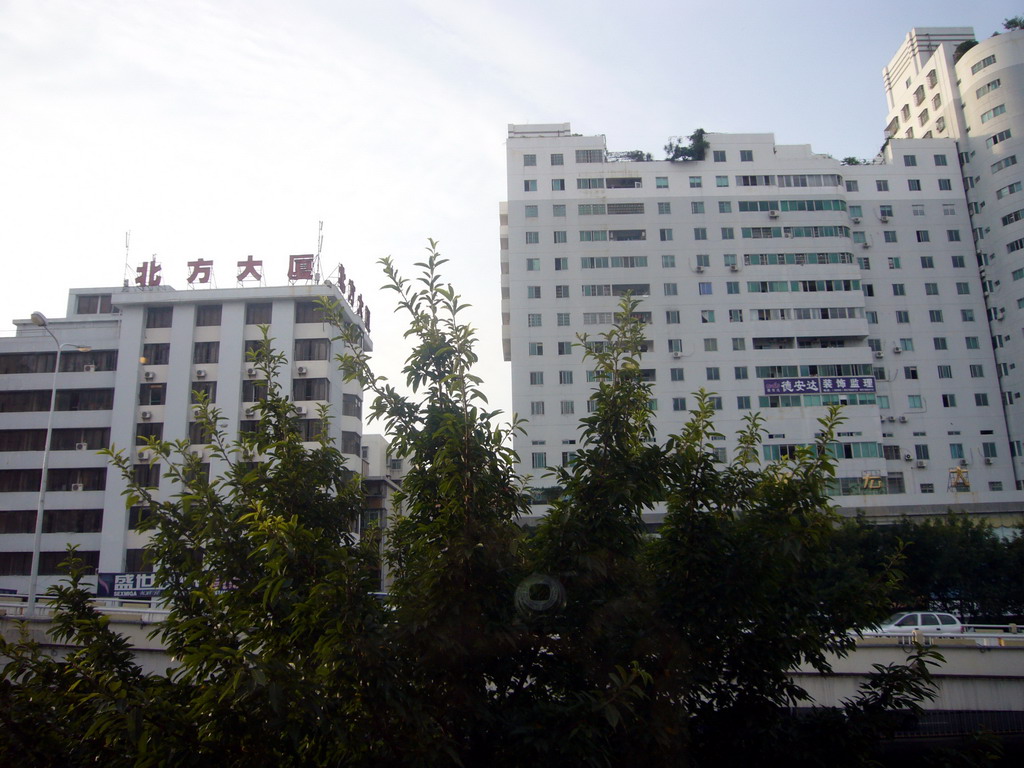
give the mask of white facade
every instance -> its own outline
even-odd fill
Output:
[[[0,340],[0,588],[25,594],[28,586],[37,503],[51,388],[56,390],[42,541],[40,592],[59,579],[55,571],[68,542],[77,544],[86,560],[100,572],[139,571],[145,535],[135,530],[137,513],[124,508],[124,480],[96,450],[110,446],[129,451],[139,466],[148,463],[138,436],[151,435],[170,441],[190,439],[201,451],[203,439],[194,428],[193,390],[204,389],[223,416],[226,431],[233,435],[253,419],[252,404],[260,396],[259,375],[246,353],[262,336],[260,325],[269,325],[273,348],[288,357],[278,382],[305,412],[302,423],[312,440],[319,427],[318,407],[327,404],[332,419],[329,433],[357,472],[361,467],[362,393],[357,384],[345,383],[333,359],[342,345],[330,339],[337,331],[321,321],[315,307],[318,297],[339,300],[350,323],[363,324],[337,288],[325,285],[175,291],[164,287],[71,290],[66,318],[49,319],[49,328],[64,346],[60,369],[55,373],[56,344],[45,331],[27,320],[16,320],[16,336]],[[174,490],[158,468],[148,471],[159,484],[159,494],[172,495]],[[209,457],[210,471],[217,474],[220,460]],[[88,352],[76,352],[71,346],[91,346]]]
[[[698,388],[715,392],[723,458],[731,459],[744,416],[754,409],[766,417],[764,456],[771,459],[812,441],[827,403],[847,404],[835,451],[839,457],[835,501],[848,513],[860,509],[876,516],[941,513],[950,508],[997,514],[1024,510],[1014,474],[981,277],[976,262],[955,140],[892,141],[871,164],[846,166],[805,146],[777,146],[771,134],[709,134],[705,160],[642,162],[607,151],[604,136],[573,136],[569,124],[509,126],[508,199],[502,210],[502,307],[506,358],[512,362],[514,410],[530,422],[514,446],[535,487],[548,486],[544,468],[572,461],[592,385],[576,337],[608,329],[622,293],[639,295],[650,342],[643,366],[652,383],[658,437],[680,430]]]

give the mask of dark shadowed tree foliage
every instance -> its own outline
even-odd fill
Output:
[[[408,281],[385,259],[387,283],[410,320],[405,394],[372,373],[356,327],[333,315],[351,350],[338,364],[375,396],[371,410],[412,465],[400,493],[403,513],[383,539],[349,534],[361,504],[359,485],[332,444],[304,449],[293,408],[275,381],[283,359],[267,344],[256,360],[269,384],[256,431],[227,439],[217,410],[202,402],[197,411],[227,472],[208,480],[187,444],[151,444],[177,493],[166,501],[133,483],[127,503],[149,505],[153,554],[170,613],[156,630],[175,665],[164,674],[145,674],[82,587],[82,566],[71,553],[71,579],[52,591],[56,637],[80,648],[57,660],[26,639],[0,644],[0,752],[5,764],[137,766],[511,766],[862,765],[904,714],[930,695],[929,653],[915,654],[907,665],[884,669],[846,706],[794,715],[794,706],[810,704],[785,671],[803,661],[827,671],[829,654],[850,650],[849,628],[867,625],[886,614],[891,570],[862,549],[845,548],[825,491],[835,469],[826,447],[842,417],[833,410],[821,421],[818,443],[780,463],[759,463],[760,420],[752,415],[732,463],[720,463],[707,392],[678,434],[658,443],[651,421],[651,392],[639,369],[644,336],[633,299],[624,299],[614,328],[579,345],[597,379],[574,464],[555,470],[560,491],[533,537],[516,525],[528,500],[508,445],[514,425],[496,428],[471,367],[477,360],[474,332],[461,321],[462,303],[438,272],[444,261],[432,243],[418,278]],[[662,502],[667,515],[659,536],[649,534],[643,515]],[[386,601],[375,599],[381,552],[393,583]],[[130,477],[130,461],[119,454],[113,460]]]
[[[861,518],[847,521],[839,535],[844,549],[868,563],[883,563],[899,552],[902,577],[890,595],[894,609],[914,609],[929,608],[957,613],[965,622],[1003,624],[1010,618],[1024,618],[1024,539],[1019,536],[1011,538],[1000,537],[989,524],[964,514],[949,513],[945,518],[920,521],[904,519],[890,525],[874,525]]]

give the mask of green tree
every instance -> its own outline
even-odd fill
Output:
[[[210,479],[186,443],[150,445],[176,493],[168,501],[133,482],[126,502],[151,508],[151,551],[170,611],[157,631],[177,665],[165,674],[144,675],[126,645],[91,605],[73,555],[71,580],[51,592],[57,608],[56,635],[81,649],[55,660],[27,640],[0,645],[9,662],[0,673],[0,755],[18,755],[23,764],[291,766],[718,764],[723,753],[768,763],[796,753],[821,762],[841,742],[847,763],[864,758],[892,726],[891,713],[929,695],[927,660],[886,670],[841,710],[818,711],[813,722],[828,725],[829,740],[815,739],[789,708],[807,699],[785,672],[800,661],[827,670],[829,653],[845,653],[852,645],[846,631],[884,615],[890,571],[843,552],[826,490],[835,468],[828,446],[840,417],[833,411],[822,420],[819,441],[783,462],[760,464],[760,420],[752,416],[731,464],[719,461],[712,393],[698,393],[696,409],[678,434],[659,444],[651,419],[651,392],[641,368],[644,334],[635,299],[624,298],[614,328],[579,344],[597,383],[574,463],[554,471],[560,488],[533,538],[516,524],[528,501],[508,442],[516,423],[496,428],[474,373],[476,336],[460,319],[464,306],[439,273],[444,262],[432,241],[418,278],[409,282],[385,259],[387,282],[410,321],[405,394],[373,373],[359,332],[336,307],[324,306],[350,347],[339,366],[373,393],[372,417],[380,419],[411,466],[400,495],[404,515],[382,540],[349,533],[361,505],[359,486],[333,445],[304,450],[291,403],[275,382],[282,359],[267,341],[254,360],[268,384],[255,431],[228,439],[217,410],[201,402],[198,416],[226,473]],[[381,549],[394,584],[384,604],[375,598]],[[667,510],[660,537],[650,537],[644,516],[662,502]],[[131,478],[130,459],[115,454],[113,461]]]
[[[1010,31],[1018,30],[1024,28],[1024,16],[1017,16],[1004,19],[1003,26],[1005,30]]]

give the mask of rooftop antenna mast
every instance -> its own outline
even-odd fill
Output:
[[[314,260],[314,283],[319,283],[321,274],[321,263],[320,259],[321,255],[323,240],[323,220],[319,220],[318,237],[317,251]]]
[[[130,273],[130,230],[125,232],[125,259],[123,275],[123,285],[125,288],[129,287],[131,274]]]

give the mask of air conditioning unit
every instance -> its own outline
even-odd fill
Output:
[[[730,271],[734,272],[738,272],[739,270],[738,265],[734,264],[730,266]]]
[[[868,249],[871,247],[871,243],[870,243],[866,241],[861,244],[863,249]]]
[[[993,461],[991,457],[985,457],[983,462],[987,465],[992,465]]]
[[[919,468],[924,468],[927,466],[925,461],[923,460],[918,460],[916,463],[916,467]]]
[[[875,353],[874,351],[874,356],[876,359],[880,359],[884,358],[884,353],[881,351],[876,351]]]
[[[96,366],[93,364],[87,364],[83,366],[83,371],[87,373],[92,373],[96,372]]]
[[[678,359],[682,357],[682,353],[678,351],[676,351],[672,353],[673,358]]]
[[[963,458],[959,460],[960,467],[961,466],[968,466],[969,462],[966,458]]]
[[[79,442],[75,444],[75,449],[79,451],[83,451],[88,450],[88,444],[85,442]]]
[[[151,420],[152,416],[152,411],[145,410],[140,413],[140,418],[145,421]]]
[[[149,450],[145,447],[141,447],[137,449],[137,456],[140,461],[148,461],[151,455]]]
[[[881,223],[888,223],[889,221],[889,217],[884,215],[879,217],[881,218],[880,219]]]
[[[894,423],[895,421],[895,417],[893,416],[888,416],[886,420],[890,423]]]
[[[899,422],[902,423],[907,423],[908,419],[905,415],[901,415],[899,418]]]
[[[780,214],[778,210],[773,209],[768,211],[769,218],[773,219],[778,218]]]
[[[306,375],[307,373],[307,367],[305,366],[298,366],[297,369],[297,375],[302,376]]]
[[[202,449],[196,448],[192,448],[190,451],[190,455],[193,457],[201,458],[203,457],[203,453]]]
[[[852,221],[854,224],[858,224],[861,222],[861,218],[859,217],[852,217]]]
[[[257,370],[253,367],[249,367],[246,372],[249,377],[253,377],[257,374]]]
[[[697,273],[703,273],[704,271],[704,267],[700,265],[698,265],[694,268]]]
[[[307,409],[303,406],[296,406],[295,410],[298,415],[305,415],[307,411]]]
[[[903,460],[908,462],[913,460],[913,458],[911,454],[907,453],[905,453],[903,458],[905,459]]]
[[[71,485],[71,491],[76,492],[85,491],[84,484],[80,483],[75,483]]]
[[[155,372],[151,371],[145,371],[144,375],[144,379],[148,381],[154,379],[155,377]]]
[[[195,373],[197,378],[200,379],[206,378],[207,374],[206,370],[204,369],[197,369]]]
[[[902,352],[902,348],[898,346],[894,346],[892,350],[893,354],[901,354]]]
[[[245,410],[245,415],[250,417],[255,415],[256,413],[256,409],[252,407],[247,407]]]

